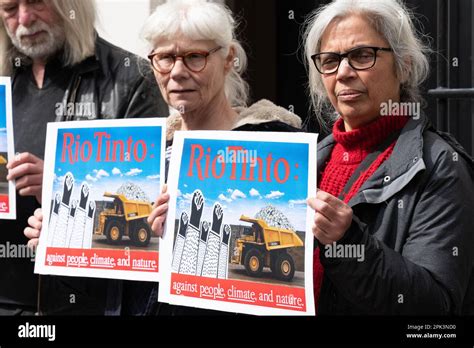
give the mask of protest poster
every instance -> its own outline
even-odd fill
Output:
[[[165,119],[136,119],[86,121],[48,124],[45,157],[43,189],[43,201],[44,221],[36,258],[35,273],[74,276],[154,281],[158,281],[159,238],[153,236],[147,219],[163,184],[164,163]]]
[[[16,200],[15,185],[14,181],[7,181],[6,176],[7,178],[8,171],[6,167],[7,163],[12,159],[15,153],[14,150],[14,141],[12,117],[12,105],[11,82],[10,77],[0,77],[0,219],[16,219]]]
[[[306,204],[307,197],[316,194],[316,150],[317,134],[292,133],[201,131],[175,132],[168,181],[170,200],[165,233],[161,244],[159,301],[173,304],[232,312],[263,315],[315,315],[312,274],[313,238],[311,223],[314,213]]]

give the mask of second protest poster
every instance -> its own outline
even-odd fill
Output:
[[[166,229],[160,249],[160,274],[159,301],[179,305],[242,313],[264,315],[315,315],[312,276],[313,248],[313,235],[311,231],[311,223],[314,212],[307,206],[306,199],[316,194],[316,151],[317,135],[298,133],[275,133],[196,131],[175,133],[169,174],[168,189],[171,195]]]
[[[157,118],[104,120],[48,123],[43,190],[43,202],[44,222],[36,257],[35,272],[41,274],[151,281],[158,281],[159,238],[153,234],[147,222],[154,201],[160,192],[163,181],[165,120]]]
[[[0,219],[5,219],[14,220],[16,217],[16,202],[15,181],[8,181],[6,178],[8,174],[7,163],[13,159],[14,153],[13,124],[12,107],[11,79],[7,77],[0,77]]]

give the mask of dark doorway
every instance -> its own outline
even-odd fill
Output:
[[[319,127],[309,109],[306,72],[300,47],[302,40],[300,34],[305,17],[314,9],[329,1],[301,0],[296,1],[280,0],[228,0],[227,3],[242,20],[241,31],[249,57],[248,80],[251,86],[253,101],[265,98],[293,111],[303,119],[310,131],[318,131]],[[474,51],[474,27],[472,19],[474,15],[474,0],[438,0],[434,1],[406,0],[406,5],[417,14],[417,29],[430,37],[431,47],[436,53],[431,56],[431,75],[422,87],[427,104],[425,112],[439,130],[451,132],[472,156],[474,152],[474,95],[473,91],[474,79],[473,59]]]

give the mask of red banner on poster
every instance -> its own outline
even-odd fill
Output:
[[[284,309],[289,309],[302,312],[306,311],[305,289],[280,285],[227,279],[219,279],[172,273],[170,294],[220,301]]]
[[[10,212],[9,205],[9,199],[8,195],[0,195],[0,213],[8,213]]]
[[[57,248],[48,247],[46,252],[45,265],[50,266],[74,268],[103,269],[108,269],[129,271],[150,272],[158,272],[158,254],[155,252],[151,252],[131,250],[97,249],[89,249]]]

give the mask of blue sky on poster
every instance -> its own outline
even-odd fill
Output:
[[[6,127],[6,89],[4,85],[0,85],[0,129],[5,129]]]
[[[6,89],[4,85],[0,85],[0,152],[7,152],[8,146],[7,148],[8,141],[7,143],[6,121]]]
[[[53,192],[60,192],[62,188],[65,174],[69,172],[73,173],[75,182],[74,187],[79,191],[81,184],[86,181],[92,191],[92,200],[104,200],[103,195],[105,191],[113,193],[125,182],[131,182],[141,187],[151,201],[155,200],[159,192],[160,172],[160,163],[161,127],[110,127],[108,128],[89,128],[59,129],[58,134],[55,161],[55,178],[53,186]],[[91,153],[89,161],[81,161],[81,156],[75,157],[78,148],[80,153],[82,147],[84,151],[83,160],[87,159],[89,153]],[[123,146],[118,143],[114,150],[113,141],[122,141]],[[110,146],[106,147],[108,139]],[[89,145],[83,145],[89,141]]]
[[[189,202],[195,189],[200,188],[206,199],[204,219],[211,220],[213,203],[219,202],[224,209],[226,223],[237,224],[241,214],[253,216],[262,208],[268,205],[272,205],[284,213],[298,230],[305,230],[308,171],[308,144],[247,141],[214,140],[198,139],[185,139],[180,171],[178,199],[178,212],[189,209]],[[220,175],[224,165],[224,173],[220,180],[212,176],[212,164],[217,154],[227,154],[226,161],[232,160],[233,151],[227,150],[228,146],[241,146],[249,151],[250,158],[261,157],[263,162],[262,181],[258,181],[259,171],[259,165],[254,170],[254,180],[239,180],[250,178],[250,165],[241,163],[227,163],[221,164],[216,161],[216,175]],[[201,149],[196,147],[191,176],[190,165],[192,144],[202,144],[203,156],[199,162],[203,181],[198,177],[199,169],[196,159]],[[287,175],[287,181],[280,183],[274,178],[276,174],[281,182]],[[210,154],[208,167],[206,163],[206,154]],[[235,180],[231,180],[233,165]],[[270,177],[267,177],[267,170],[269,166]],[[241,175],[245,165],[245,176]],[[288,164],[286,168],[282,159]],[[271,154],[271,162],[267,160]]]

